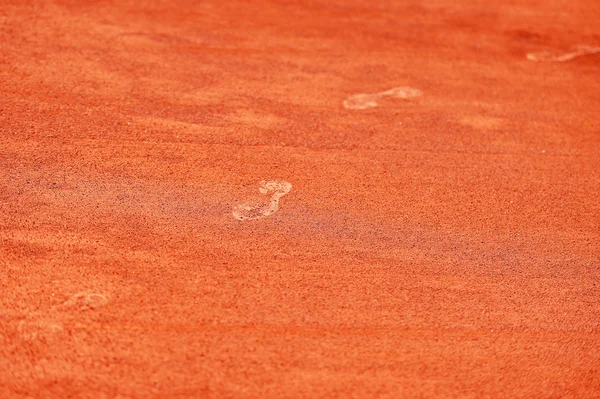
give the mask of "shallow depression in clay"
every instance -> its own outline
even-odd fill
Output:
[[[581,56],[591,55],[595,54],[600,53],[600,47],[596,47],[587,45],[575,45],[572,51],[568,52],[550,51],[544,51],[527,53],[526,58],[531,61],[538,62],[565,62]]]
[[[292,187],[291,183],[284,181],[261,181],[259,185],[259,192],[264,195],[270,197],[261,202],[256,203],[246,202],[234,206],[232,211],[233,217],[240,221],[260,219],[274,214],[279,208],[279,200],[290,191]]]
[[[81,310],[88,310],[97,309],[104,306],[108,303],[108,298],[104,295],[99,293],[93,292],[81,292],[76,294],[75,294],[68,300],[62,304],[62,308],[69,308]]]
[[[376,93],[363,93],[352,95],[342,102],[346,109],[360,110],[377,107],[381,99],[385,97],[404,99],[414,98],[422,95],[421,91],[415,88],[409,87],[398,87]]]

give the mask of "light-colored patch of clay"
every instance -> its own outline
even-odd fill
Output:
[[[17,329],[20,335],[24,340],[29,341],[39,340],[48,341],[55,338],[57,334],[58,334],[64,330],[63,325],[56,321],[43,318],[36,318],[34,319],[29,319],[20,321],[17,327]]]
[[[348,109],[352,109],[359,110],[376,107],[381,96],[382,95],[376,94],[357,94],[347,98],[343,103],[344,107]]]
[[[91,292],[81,292],[75,294],[68,300],[61,305],[61,307],[66,308],[71,308],[81,310],[91,310],[99,308],[107,304],[109,299],[104,295],[99,293]]]
[[[573,51],[567,53],[561,54],[556,53],[558,52],[543,51],[534,53],[529,53],[525,56],[528,60],[536,62],[562,62],[569,61],[575,58],[580,56],[589,55],[593,54],[600,53],[600,47],[596,47],[585,45],[578,45],[573,48]]]
[[[476,129],[491,129],[499,127],[502,123],[502,119],[498,118],[479,115],[469,116],[461,118],[459,121],[461,124],[472,127]]]
[[[409,87],[398,87],[400,88],[395,88],[385,91],[381,93],[382,95],[397,98],[407,99],[421,96],[422,92],[417,89]]]
[[[417,97],[422,95],[421,91],[417,89],[409,87],[399,87],[376,93],[366,93],[356,94],[349,97],[343,102],[344,107],[348,109],[360,110],[377,107],[381,98],[388,96],[394,98],[398,98],[407,99]]]
[[[259,192],[270,197],[266,202],[256,203],[247,202],[234,206],[232,213],[234,218],[241,221],[258,219],[270,216],[279,210],[279,200],[291,190],[292,186],[289,182],[281,181],[260,181]]]
[[[243,110],[238,110],[235,114],[230,117],[232,122],[241,124],[247,126],[252,126],[266,129],[273,128],[284,125],[287,121],[283,118],[272,114],[265,114],[256,112],[250,109],[245,109]]]

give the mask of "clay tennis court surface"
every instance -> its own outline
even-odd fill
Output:
[[[219,398],[422,397],[591,398],[600,396],[600,7],[596,0],[504,1],[213,1],[2,1],[0,16],[0,398]]]

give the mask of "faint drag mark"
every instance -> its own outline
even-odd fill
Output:
[[[578,45],[573,47],[573,51],[566,53],[561,55],[556,52],[544,51],[533,53],[529,53],[525,56],[528,60],[536,62],[564,62],[569,61],[577,57],[582,56],[595,54],[600,52],[600,47],[596,47],[585,45]]]
[[[45,342],[49,342],[57,338],[62,334],[64,329],[63,324],[50,318],[40,317],[34,313],[18,323],[17,330],[22,339],[26,341],[33,341],[40,340]]]
[[[31,311],[26,314],[14,313],[8,315],[15,320],[16,331],[21,340],[28,342],[32,342],[36,341],[49,343],[59,339],[65,339],[68,335],[67,329],[64,323],[69,320],[70,315],[78,311],[95,310],[106,305],[109,301],[105,295],[99,293],[88,291],[76,293],[60,305],[56,305],[45,311]]]
[[[407,99],[417,97],[422,95],[421,91],[417,89],[409,87],[399,87],[397,88],[393,88],[389,90],[371,94],[367,93],[356,94],[349,97],[343,102],[344,107],[348,109],[360,110],[377,107],[381,98],[387,97]]]
[[[234,206],[232,213],[234,218],[241,221],[258,219],[270,216],[278,211],[280,198],[287,194],[291,190],[292,186],[289,182],[281,181],[261,181],[259,188],[261,194],[270,196],[269,200],[265,202],[253,203],[255,202],[247,202]]]
[[[70,299],[63,303],[60,307],[81,310],[90,310],[97,309],[104,306],[108,303],[108,298],[104,295],[99,293],[91,292],[81,292],[73,295]]]

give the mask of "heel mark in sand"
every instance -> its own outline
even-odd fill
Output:
[[[279,200],[291,190],[292,186],[289,182],[281,181],[261,181],[259,188],[261,194],[270,196],[270,199],[265,202],[259,203],[246,202],[233,207],[232,213],[234,218],[241,221],[258,219],[270,216],[279,210]]]
[[[422,95],[421,91],[417,89],[409,87],[399,87],[376,93],[362,93],[353,95],[344,100],[343,104],[345,108],[359,110],[377,107],[381,98],[388,96],[394,98],[398,98],[407,99],[417,97]]]

